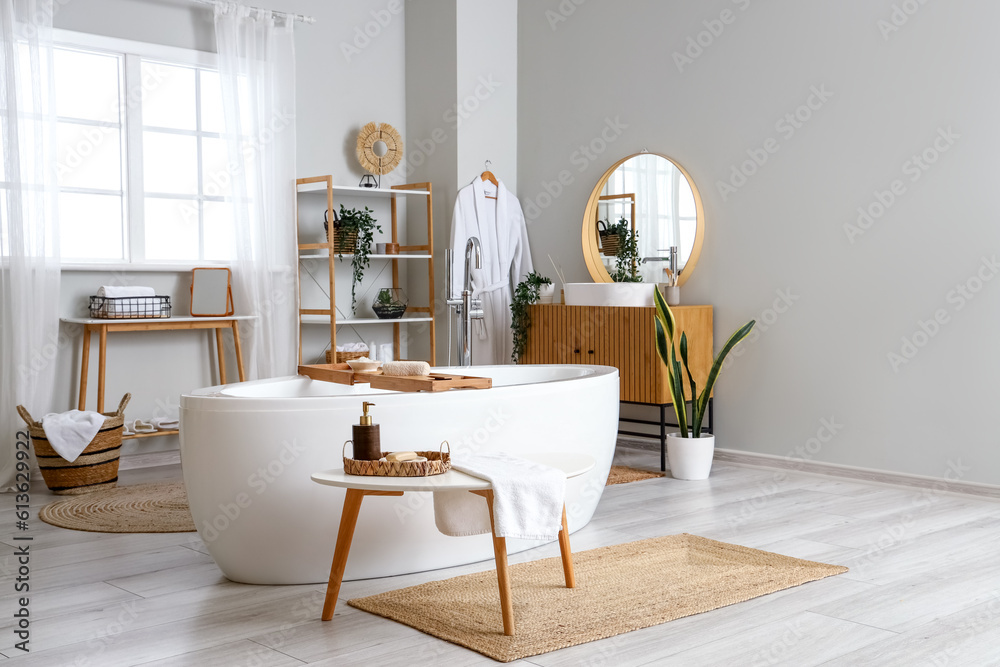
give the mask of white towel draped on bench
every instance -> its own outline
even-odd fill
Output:
[[[565,498],[566,476],[561,470],[498,452],[493,453],[452,457],[452,468],[492,483],[494,499],[493,511],[497,537],[537,540],[550,540],[558,537]],[[449,536],[466,536],[491,532],[488,509],[480,496],[464,491],[447,491],[434,493],[435,520],[439,531]]]

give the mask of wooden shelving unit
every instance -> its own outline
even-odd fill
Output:
[[[400,358],[400,326],[416,322],[429,323],[430,351],[429,364],[436,365],[434,303],[433,212],[432,187],[430,182],[399,185],[386,189],[349,186],[335,186],[331,175],[296,179],[297,194],[312,193],[318,195],[325,194],[328,219],[333,219],[335,195],[365,198],[390,197],[391,227],[391,243],[399,243],[398,224],[398,198],[403,197],[426,197],[426,245],[401,245],[399,255],[368,255],[372,261],[391,261],[392,288],[399,288],[399,266],[401,261],[424,260],[428,266],[428,306],[408,306],[405,317],[397,320],[384,320],[376,318],[359,318],[337,319],[335,298],[336,294],[335,268],[339,257],[334,253],[333,224],[329,225],[326,243],[298,244],[300,262],[318,259],[327,261],[329,273],[329,308],[301,308],[301,285],[298,292],[300,328],[299,361],[302,365],[302,343],[301,326],[308,324],[328,324],[330,329],[330,350],[336,350],[337,330],[338,325],[362,325],[393,324],[394,358]],[[296,213],[296,235],[299,225],[297,206]],[[345,253],[343,258],[351,257]]]

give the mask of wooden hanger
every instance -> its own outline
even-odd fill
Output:
[[[499,184],[497,179],[493,173],[488,169],[491,164],[491,160],[486,160],[485,165],[486,169],[481,175],[481,181],[488,181],[498,188]],[[486,198],[495,200],[498,198],[495,196],[491,196],[493,197],[487,195]]]

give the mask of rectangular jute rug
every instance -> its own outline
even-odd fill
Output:
[[[813,562],[684,534],[600,548],[574,554],[577,588],[566,589],[559,557],[510,566],[516,636],[504,636],[495,569],[348,601],[351,606],[409,625],[425,633],[468,648],[503,663],[644,628],[740,602],[848,571],[846,567]]]

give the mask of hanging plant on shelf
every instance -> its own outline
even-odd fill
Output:
[[[618,243],[615,262],[615,271],[611,275],[613,282],[642,282],[643,278],[638,273],[638,268],[643,262],[639,255],[637,231],[633,230],[627,219],[623,217],[618,222],[608,226],[607,231],[608,235],[614,235],[618,237]]]
[[[363,281],[364,271],[370,264],[369,256],[374,239],[375,230],[381,233],[382,229],[371,215],[374,212],[365,205],[364,210],[348,209],[341,203],[340,208],[339,220],[335,227],[338,233],[358,235],[352,258],[352,265],[353,275],[351,293],[352,298],[351,311],[353,315],[356,305],[356,287]],[[343,260],[343,246],[337,256]]]
[[[516,364],[525,351],[527,344],[528,329],[530,325],[530,318],[528,306],[539,301],[541,285],[552,285],[551,279],[540,275],[533,271],[528,275],[526,279],[518,284],[513,295],[510,308],[512,317],[511,324],[513,335],[513,343],[512,362]]]

